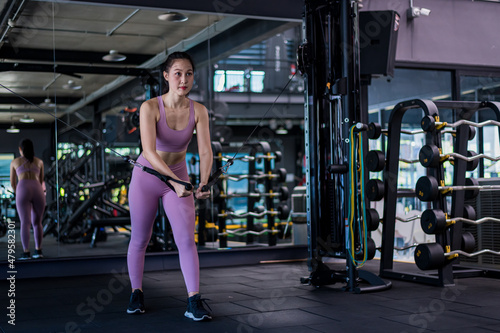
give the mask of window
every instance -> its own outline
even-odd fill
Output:
[[[500,101],[500,77],[495,77],[488,73],[483,76],[464,75],[460,77],[460,99],[466,101]],[[500,156],[500,150],[499,127],[492,125],[488,125],[476,129],[476,136],[474,140],[470,141],[468,149],[477,153],[483,153],[488,156],[495,158]],[[472,173],[468,173],[468,176],[485,178],[498,177],[500,173],[500,164],[489,159],[481,159],[480,164],[478,169]],[[482,110],[475,113],[472,120],[477,123],[492,120],[500,121],[493,111],[489,110]]]
[[[265,71],[255,71],[233,70],[216,70],[214,74],[214,91],[219,92],[248,92],[261,93],[264,88]]]

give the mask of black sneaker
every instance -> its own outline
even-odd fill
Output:
[[[205,300],[201,298],[200,294],[196,294],[188,298],[188,302],[187,309],[184,315],[189,318],[193,319],[195,321],[211,320],[212,318],[211,314],[204,308],[203,303],[204,303],[210,308],[206,303]]]
[[[44,257],[41,248],[40,250],[36,250],[35,248],[34,256],[33,254],[32,258],[37,259],[42,258]]]
[[[127,313],[130,314],[141,314],[145,313],[144,300],[144,296],[142,291],[138,289],[136,289],[131,295],[129,304],[127,309]]]
[[[31,257],[30,252],[23,252],[20,258],[18,259],[21,260],[26,260],[31,259]]]

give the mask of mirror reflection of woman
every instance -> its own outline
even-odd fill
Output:
[[[162,68],[167,92],[162,95],[144,102],[140,110],[140,132],[143,151],[137,161],[143,165],[154,169],[162,174],[185,182],[189,182],[186,160],[186,151],[195,129],[200,160],[200,182],[195,193],[197,199],[206,199],[211,195],[209,191],[202,192],[202,187],[207,184],[211,172],[213,159],[209,129],[209,120],[207,108],[187,97],[193,86],[194,64],[189,55],[183,52],[173,52],[167,59]],[[188,294],[188,305],[185,316],[196,321],[211,320],[211,314],[204,308],[199,291],[199,261],[194,237],[195,231],[195,211],[193,191],[186,189],[184,185],[171,181],[167,184],[136,167],[133,172],[129,190],[129,202],[132,230],[127,259],[132,291],[127,313],[138,314],[145,312],[144,298],[142,282],[146,249],[150,240],[158,206],[158,199],[162,200],[163,206],[170,223],[179,255],[180,265]]]
[[[20,220],[20,229],[23,252],[19,259],[24,260],[32,258],[43,258],[42,247],[43,231],[42,220],[44,212],[46,200],[43,188],[44,174],[44,166],[42,160],[34,156],[34,149],[33,142],[29,139],[25,139],[20,142],[19,149],[20,157],[16,158],[11,162],[10,171],[10,179],[11,185],[15,194],[16,207]],[[33,226],[35,249],[33,256],[31,256],[30,249],[30,226]]]

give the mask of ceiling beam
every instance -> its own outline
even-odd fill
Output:
[[[201,67],[209,62],[216,62],[230,55],[238,52],[275,35],[296,26],[297,22],[269,21],[265,21],[253,19],[246,19],[246,20],[210,39],[210,41],[204,41],[189,49],[188,51],[192,57],[197,66]],[[207,50],[210,50],[210,58],[209,60]]]
[[[43,64],[15,63],[0,63],[0,72],[11,71],[36,72],[47,72],[51,73],[54,72],[74,76],[77,74],[89,74],[112,75],[139,76],[145,76],[149,75],[148,70],[141,68],[128,68],[96,66],[61,65]]]
[[[207,27],[193,38],[189,38],[189,43],[182,41],[168,49],[168,53],[176,51],[185,51],[193,46],[203,42],[209,38],[213,38],[218,35],[218,34],[231,28],[244,20],[243,18],[231,17],[227,17]],[[104,86],[67,108],[64,112],[68,114],[76,111],[97,100],[102,97],[107,95],[134,79],[133,77],[127,76],[120,76],[112,82]],[[143,68],[154,68],[162,64],[167,59],[167,52],[160,52],[154,57],[138,67]]]
[[[53,62],[55,58],[56,62],[73,63],[96,64],[105,64],[109,66],[110,63],[103,60],[102,57],[107,54],[100,52],[84,51],[62,50],[58,49],[55,53],[52,49],[16,48],[13,48],[11,45],[5,44],[0,50],[0,59],[7,60],[33,61],[48,62]],[[150,59],[155,55],[135,54],[126,53],[126,59],[115,64],[120,66],[129,65],[139,65]]]
[[[191,0],[187,1],[169,0],[109,0],[105,1],[89,0],[59,0],[58,3],[92,4],[97,5],[126,7],[148,9],[188,11],[188,12],[216,14],[223,16],[231,15],[279,20],[301,20],[304,7],[304,0],[254,0],[250,1],[246,0]]]
[[[10,94],[8,95],[4,95],[0,96],[0,105],[23,105],[32,104],[39,105],[44,102],[47,97],[39,96],[32,96],[26,97],[30,103],[27,102],[21,98]],[[78,101],[81,98],[69,97],[65,97],[59,96],[61,97],[57,97],[57,104],[62,105],[70,105]]]

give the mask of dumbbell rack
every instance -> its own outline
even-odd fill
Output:
[[[384,210],[380,270],[380,276],[385,277],[442,286],[454,284],[454,278],[484,275],[483,271],[463,268],[454,264],[458,263],[457,259],[447,261],[437,269],[436,275],[405,272],[400,272],[393,270],[393,262],[396,214],[396,206],[398,194],[397,183],[399,167],[399,157],[402,119],[405,112],[411,109],[418,109],[424,112],[423,124],[426,120],[439,121],[439,109],[452,109],[460,119],[471,119],[472,115],[479,110],[487,108],[492,109],[500,120],[499,103],[491,102],[432,101],[416,99],[398,103],[393,110],[389,119],[387,132],[388,136],[387,154],[384,172]],[[448,252],[460,250],[462,241],[462,222],[456,222],[445,231],[436,235],[436,243]],[[456,130],[455,146],[454,151],[463,156],[467,156],[467,144],[470,130],[468,125],[459,125]],[[456,218],[463,216],[464,198],[464,191],[453,191],[450,215]],[[454,162],[453,186],[464,186],[467,161],[458,159]],[[426,144],[441,147],[441,128],[436,126],[426,129]],[[441,162],[438,167],[427,168],[427,175],[435,177],[440,184],[444,184],[444,170]],[[445,195],[440,195],[432,201],[433,209],[439,209],[446,213],[447,209]]]

